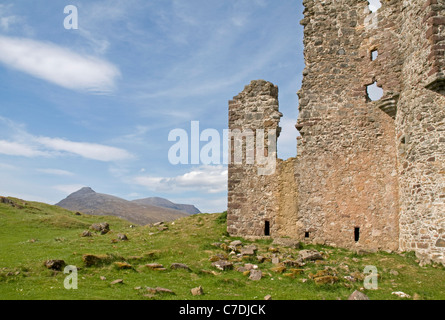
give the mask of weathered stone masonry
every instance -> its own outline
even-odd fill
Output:
[[[275,214],[277,210],[277,191],[278,185],[274,175],[258,175],[258,165],[246,165],[246,147],[248,137],[244,138],[243,157],[241,164],[235,164],[235,145],[231,150],[231,158],[229,169],[228,195],[229,199],[228,232],[234,234],[239,234],[253,236],[260,236],[275,233],[275,230],[270,230],[270,226],[275,226]],[[270,83],[263,81],[255,81],[229,103],[229,129],[233,131],[237,130],[244,134],[250,130],[255,138],[257,129],[276,130],[278,137],[279,131],[278,125],[281,115],[278,110],[278,88]],[[266,223],[269,227],[266,233]]]
[[[430,0],[428,1],[411,1],[400,8],[403,22],[401,32],[404,36],[400,42],[401,54],[405,59],[401,75],[402,85],[396,121],[396,142],[399,148],[399,159],[400,213],[400,250],[414,250],[423,258],[445,262],[445,95],[444,61],[445,55],[445,0]]]
[[[274,175],[258,176],[257,165],[229,164],[229,191],[228,230],[232,235],[281,237],[287,236],[304,241],[351,248],[391,250],[412,250],[426,260],[445,261],[445,0],[382,1],[382,8],[371,14],[366,0],[304,0],[305,16],[301,23],[304,27],[304,51],[306,66],[299,96],[299,117],[296,127],[301,135],[298,139],[298,155],[286,161],[278,160]],[[229,129],[255,129],[274,128],[279,134],[278,88],[265,80],[254,81],[229,103]],[[371,101],[367,93],[367,86],[376,83],[385,93],[379,101]]]

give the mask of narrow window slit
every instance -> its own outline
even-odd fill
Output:
[[[371,61],[373,61],[377,59],[378,57],[378,51],[379,50],[375,49],[371,51]]]
[[[264,232],[265,236],[270,236],[270,222],[266,220],[265,223],[265,227]]]
[[[360,228],[358,227],[356,227],[354,232],[354,236],[355,242],[358,242],[360,238]]]

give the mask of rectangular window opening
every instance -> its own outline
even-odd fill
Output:
[[[360,228],[358,227],[356,227],[354,232],[354,236],[355,242],[358,242],[360,238]]]
[[[371,51],[371,61],[373,61],[377,59],[378,55],[378,51],[379,50],[375,49]]]
[[[310,236],[310,232],[305,232],[305,238],[309,238]]]
[[[264,232],[265,236],[270,236],[270,222],[266,220],[265,223],[265,227]]]

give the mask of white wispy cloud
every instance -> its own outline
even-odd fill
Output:
[[[66,139],[32,135],[25,130],[24,126],[16,123],[4,117],[0,117],[0,122],[5,126],[1,129],[7,128],[10,134],[9,140],[0,140],[0,154],[12,156],[21,156],[29,158],[38,157],[56,157],[76,155],[88,159],[106,162],[120,161],[134,158],[134,155],[124,149],[96,143],[71,141]]]
[[[2,140],[0,140],[0,154],[2,154],[12,156],[36,157],[39,156],[49,156],[49,154],[43,151],[37,149],[36,147],[18,142]]]
[[[17,23],[21,20],[20,19],[19,17],[10,13],[10,10],[12,6],[12,4],[7,5],[3,4],[0,4],[0,29],[5,32],[8,32],[11,26],[12,25]]]
[[[123,40],[132,41],[126,32],[129,23],[132,19],[131,13],[136,7],[138,12],[147,4],[147,1],[133,0],[108,0],[104,1],[90,1],[79,3],[79,10],[81,13],[81,19],[79,25],[78,33],[90,46],[96,53],[101,54],[106,53],[112,44]]]
[[[179,0],[173,0],[172,3],[172,8],[174,13],[177,17],[180,20],[187,25],[191,25],[194,26],[198,25],[198,20],[194,17],[193,12],[187,4],[187,2]]]
[[[158,192],[175,192],[198,191],[209,194],[224,192],[227,188],[227,183],[228,171],[226,167],[222,166],[201,166],[181,175],[174,177],[159,177],[146,175],[142,176],[138,176],[133,179],[133,182],[137,184],[145,187],[150,190]]]
[[[17,23],[19,20],[20,19],[16,16],[8,16],[6,17],[1,17],[0,20],[0,26],[4,31],[8,31],[11,25]]]
[[[53,169],[49,168],[51,169],[37,169],[37,171],[42,173],[47,174],[59,176],[73,176],[74,174],[72,172],[60,169]]]
[[[219,26],[212,25],[204,38],[200,38],[192,54],[188,55],[174,63],[166,70],[161,80],[148,79],[135,86],[141,90],[134,97],[143,100],[158,98],[181,99],[217,94],[245,79],[252,79],[274,63],[278,55],[287,47],[288,39],[279,33],[275,38],[265,39],[268,43],[261,50],[249,49],[249,55],[231,56],[230,51],[236,51],[240,45],[240,40],[245,31],[241,27],[249,24],[250,17],[246,8],[235,11],[234,15],[225,19],[222,19]],[[168,83],[169,85],[162,85]]]
[[[90,43],[95,51],[96,52],[100,54],[104,54],[108,49],[110,45],[110,43],[107,39],[101,38],[96,37],[93,33],[83,28],[79,28],[78,30],[80,35],[90,42]]]
[[[132,158],[131,154],[125,150],[118,148],[99,144],[84,142],[75,142],[59,138],[40,137],[36,137],[35,141],[46,147],[55,151],[62,151],[81,156],[85,158],[95,160],[108,162],[109,161],[115,161],[124,160]]]
[[[110,93],[115,87],[116,79],[120,76],[120,72],[118,68],[112,64],[104,60],[91,56],[81,55],[70,50],[51,43],[33,40],[25,38],[16,38],[0,36],[0,62],[9,67],[18,70],[68,89],[84,91],[95,93]]]
[[[125,144],[145,144],[147,143],[147,139],[146,135],[150,130],[154,130],[151,127],[142,125],[135,125],[134,128],[130,128],[133,130],[132,132],[119,137],[113,139],[113,142],[114,141]]]

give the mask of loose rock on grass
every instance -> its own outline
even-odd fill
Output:
[[[228,261],[222,260],[212,263],[212,267],[213,266],[220,270],[224,271],[233,269],[233,263]]]
[[[49,269],[57,271],[61,271],[66,265],[65,261],[63,260],[48,260],[44,262],[44,266]]]
[[[90,226],[91,229],[95,231],[99,232],[103,235],[109,232],[110,231],[109,226],[109,224],[105,222],[101,223],[96,223]]]
[[[199,286],[199,287],[191,289],[191,292],[193,296],[199,296],[204,294],[204,292],[202,286]]]
[[[187,265],[180,263],[174,263],[169,267],[172,269],[181,269],[188,270],[189,272],[190,268]]]
[[[368,296],[361,292],[357,290],[356,290],[349,296],[348,300],[370,300]]]

